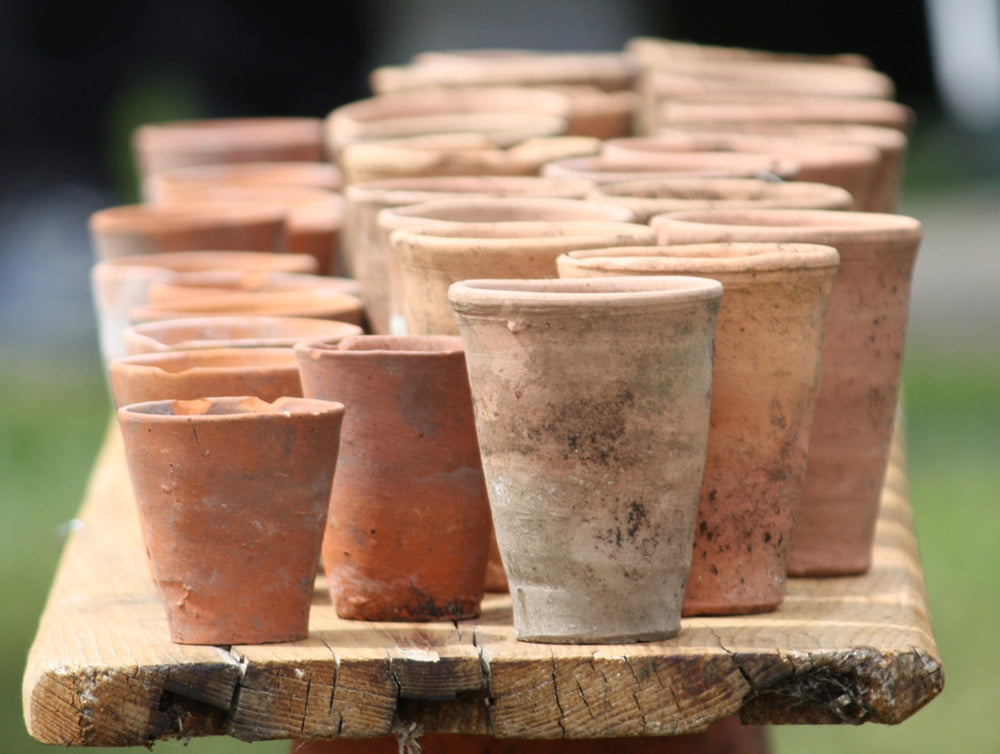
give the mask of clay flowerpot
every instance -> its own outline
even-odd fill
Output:
[[[96,315],[102,360],[106,368],[111,359],[126,355],[122,334],[131,323],[131,312],[149,304],[148,292],[152,282],[170,279],[175,272],[216,269],[249,269],[308,273],[316,271],[316,262],[311,256],[254,252],[204,252],[182,252],[112,258],[97,262],[91,269],[91,291]]]
[[[335,464],[343,405],[288,397],[269,403],[250,397],[224,397],[190,401],[161,401],[127,406],[118,411],[126,457],[155,580],[164,604],[171,640],[177,643],[227,645],[293,641],[305,638]]]
[[[873,146],[802,138],[721,132],[679,131],[662,133],[653,137],[616,139],[606,142],[603,153],[609,158],[646,164],[652,155],[679,152],[703,152],[711,154],[738,154],[744,152],[756,152],[788,158],[800,166],[797,180],[841,186],[854,197],[853,209],[869,210],[869,199],[881,153]]]
[[[320,274],[331,275],[338,266],[338,249],[343,210],[343,197],[323,189],[289,186],[243,185],[205,183],[198,185],[190,184],[164,185],[159,192],[161,205],[189,204],[205,202],[229,202],[249,205],[261,203],[283,207],[285,211],[285,250],[290,253],[304,253],[316,257]]]
[[[559,136],[544,138],[532,138],[508,148],[500,148],[482,134],[439,134],[431,136],[387,141],[353,143],[346,146],[337,160],[348,184],[395,178],[449,175],[538,175],[542,165],[550,161],[567,157],[594,154],[599,151],[601,140],[580,136]]]
[[[342,246],[350,259],[350,269],[363,286],[365,303],[373,333],[390,333],[390,286],[392,281],[390,231],[379,226],[378,215],[382,209],[416,204],[436,199],[465,199],[473,197],[543,197],[580,199],[594,186],[590,181],[550,179],[531,176],[438,176],[434,177],[393,179],[350,185],[345,194],[344,242]]]
[[[109,366],[110,378],[116,406],[120,408],[129,404],[172,399],[191,400],[212,396],[243,395],[255,396],[265,401],[273,401],[280,397],[302,397],[302,389],[294,352],[287,348],[208,348],[195,350],[151,353],[114,359]]]
[[[692,564],[684,601],[684,615],[757,613],[776,609],[783,600],[792,530],[802,493],[810,429],[819,385],[824,313],[840,257],[832,247],[803,244],[717,244],[644,247],[571,252],[558,260],[561,277],[645,275],[696,275],[718,280],[725,288],[717,320],[710,426]]]
[[[682,176],[695,177],[749,177],[788,180],[795,180],[800,172],[799,165],[790,159],[762,153],[743,153],[675,152],[649,156],[645,161],[615,159],[606,155],[563,158],[548,162],[541,168],[541,174],[546,177],[585,178],[599,184],[650,178],[662,178]]]
[[[482,597],[491,519],[483,479],[461,339],[376,336],[357,336],[335,343],[309,342],[296,345],[305,394],[311,397],[341,400],[348,408],[323,547],[323,559],[337,613],[342,618],[385,621],[456,620],[478,616]]]
[[[259,162],[193,166],[173,169],[156,175],[147,182],[148,199],[154,202],[161,201],[165,193],[183,187],[202,186],[206,184],[223,184],[227,185],[305,187],[337,192],[343,189],[343,178],[338,168],[330,162]]]
[[[637,222],[647,223],[657,214],[687,210],[715,208],[793,208],[848,209],[853,202],[853,197],[843,188],[820,183],[771,181],[754,178],[682,177],[638,180],[599,185],[587,196],[587,200],[626,207],[635,214]]]
[[[101,260],[123,256],[144,255],[167,252],[211,250],[229,250],[271,252],[285,251],[285,208],[274,204],[217,203],[198,203],[181,205],[124,205],[100,210],[90,215],[89,226],[95,258]]]
[[[826,244],[837,248],[842,259],[829,299],[825,325],[821,380],[811,435],[803,496],[789,558],[790,575],[852,575],[869,570],[875,525],[896,413],[912,271],[922,234],[921,224],[913,218],[892,214],[801,210],[748,210],[727,212],[710,210],[655,217],[659,243],[671,244],[725,241],[767,241]]]
[[[189,166],[251,162],[320,161],[324,159],[322,145],[322,124],[319,119],[304,117],[265,117],[192,120],[145,124],[133,131],[132,141],[141,185],[154,176],[172,169]]]
[[[219,348],[291,348],[299,341],[321,339],[332,343],[347,336],[362,334],[362,329],[356,325],[338,321],[293,317],[244,316],[229,317],[212,317],[162,320],[129,327],[121,334],[126,355]]]
[[[401,300],[393,304],[402,314],[408,332],[415,334],[458,334],[458,324],[448,300],[448,288],[453,282],[486,276],[519,279],[557,278],[556,259],[560,254],[576,249],[652,244],[654,235],[647,226],[630,223],[570,222],[524,222],[459,223],[452,226],[434,225],[396,230],[390,238],[399,272]]]
[[[497,538],[510,586],[516,638],[523,640],[562,643],[616,643],[669,638],[679,631],[681,599],[688,570],[707,441],[715,318],[723,286],[714,280],[678,277],[573,280],[485,280],[457,282],[449,291],[465,345],[480,445]]]

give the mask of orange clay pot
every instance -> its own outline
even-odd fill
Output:
[[[91,214],[89,226],[95,259],[102,260],[122,256],[145,255],[167,252],[212,250],[228,250],[270,252],[286,251],[285,226],[287,211],[279,205],[258,203],[253,204],[228,202],[169,205],[125,205],[103,209]]]
[[[339,400],[349,407],[343,430],[343,444],[330,503],[329,523],[323,542],[323,559],[337,616],[350,619],[386,621],[458,620],[479,615],[490,532],[490,517],[474,424],[464,356],[459,338],[357,336],[332,344],[309,342],[295,346],[306,396]]]
[[[853,197],[843,188],[824,184],[795,181],[768,181],[757,178],[716,178],[677,177],[669,178],[637,180],[605,184],[596,187],[587,197],[588,201],[612,204],[625,207],[634,213],[637,222],[646,223],[657,214],[686,210],[716,208],[756,208],[777,207],[831,209],[848,209],[853,202]]]
[[[322,124],[319,119],[304,117],[264,117],[191,120],[144,124],[133,131],[132,140],[141,186],[155,175],[180,167],[250,162],[319,161],[324,159],[322,144]]]
[[[448,287],[456,281],[484,277],[520,279],[556,278],[557,274],[555,260],[561,254],[575,249],[652,244],[654,235],[648,226],[621,222],[540,221],[457,223],[451,226],[437,223],[394,231],[390,239],[399,273],[401,300],[392,304],[402,314],[407,330],[415,334],[458,334],[458,326],[447,296]]]
[[[121,334],[126,356],[169,351],[198,350],[208,348],[291,348],[299,341],[323,339],[331,343],[348,336],[362,334],[362,329],[355,325],[339,321],[293,317],[241,316],[233,317],[212,317],[162,320],[129,327]]]
[[[387,232],[380,228],[376,219],[382,209],[410,205],[441,198],[548,196],[554,198],[581,199],[593,186],[591,181],[550,179],[528,176],[435,176],[384,180],[350,185],[345,192],[345,209],[341,250],[345,266],[354,277],[364,281],[367,290],[378,291],[380,284],[374,281],[390,280],[391,248]],[[374,333],[390,332],[387,289],[369,298],[367,309]],[[380,304],[385,308],[381,314],[377,308]]]
[[[109,366],[111,384],[116,406],[120,407],[134,403],[172,399],[191,400],[214,396],[249,395],[271,402],[282,396],[302,397],[302,389],[294,352],[287,348],[224,348],[166,352],[124,357],[113,360]]]
[[[538,175],[542,165],[550,161],[573,156],[592,155],[599,151],[601,141],[592,137],[566,136],[529,139],[508,148],[499,148],[481,134],[437,134],[432,136],[386,141],[354,143],[345,147],[338,161],[348,184],[395,178],[449,175]]]
[[[600,184],[650,178],[665,178],[682,176],[695,177],[747,177],[788,180],[796,179],[801,169],[793,160],[760,153],[742,153],[716,154],[705,152],[676,152],[671,154],[651,155],[642,163],[635,160],[622,160],[603,155],[563,158],[547,162],[541,169],[541,175],[556,178],[584,178]]]
[[[811,435],[802,500],[789,558],[790,575],[851,575],[868,571],[880,498],[886,472],[897,405],[912,273],[923,230],[914,218],[891,214],[808,210],[762,210],[686,212],[654,218],[660,242],[669,244],[726,241],[773,241],[787,243],[820,243],[836,247],[842,259],[829,300],[825,324],[820,388]]]
[[[163,401],[126,406],[118,412],[126,457],[155,580],[164,604],[171,640],[178,643],[227,645],[293,641],[305,638],[336,458],[343,405],[288,397],[271,403],[248,397],[224,397],[190,401]]]
[[[244,204],[264,203],[282,207],[285,211],[285,250],[290,253],[308,254],[316,258],[320,274],[329,275],[338,267],[339,241],[343,210],[343,197],[323,189],[308,187],[204,183],[197,184],[164,185],[160,192],[160,205],[170,206],[206,202],[220,202]]]
[[[810,429],[819,385],[824,313],[840,257],[832,247],[801,244],[713,244],[626,248],[573,252],[558,259],[561,277],[643,275],[696,275],[718,280],[725,287],[717,322],[708,449],[701,490],[692,564],[685,594],[683,615],[759,613],[776,609],[783,600],[792,530],[801,498]]]
[[[853,196],[853,209],[869,210],[869,200],[880,158],[880,152],[873,146],[793,137],[719,132],[678,131],[661,133],[652,137],[615,139],[606,143],[603,153],[611,159],[630,160],[643,164],[653,155],[677,152],[704,152],[712,154],[738,154],[742,152],[758,152],[790,159],[800,166],[797,180],[841,186]]]
[[[707,440],[715,317],[723,286],[714,280],[676,276],[605,278],[581,280],[477,280],[454,283],[449,292],[465,343],[478,434],[498,542],[510,586],[516,639],[554,643],[619,643],[670,638],[679,631],[681,599],[688,571]]]

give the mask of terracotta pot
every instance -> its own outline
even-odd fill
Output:
[[[378,213],[389,207],[398,207],[443,198],[457,198],[471,196],[547,196],[564,199],[582,199],[594,185],[591,181],[576,179],[539,178],[534,176],[472,176],[459,175],[391,179],[383,181],[371,181],[348,186],[345,192],[344,225],[341,243],[341,255],[347,269],[353,276],[380,279],[379,271],[388,267],[391,254],[388,235],[380,230],[377,221]],[[374,272],[359,269],[354,257],[360,257],[374,267]],[[372,316],[375,331],[379,332],[385,317]]]
[[[907,135],[898,129],[881,126],[845,123],[841,124],[774,122],[743,122],[733,121],[722,124],[704,123],[689,123],[682,129],[672,128],[667,131],[688,130],[704,132],[721,128],[731,132],[800,137],[819,140],[863,144],[874,147],[879,151],[880,158],[868,200],[869,211],[882,212],[895,212],[898,206],[901,183],[908,143]]]
[[[812,210],[694,211],[656,218],[658,240],[668,244],[725,241],[767,241],[827,244],[838,249],[842,259],[829,300],[825,323],[822,375],[811,436],[803,498],[790,552],[789,573],[793,575],[846,575],[864,573],[870,568],[875,523],[887,465],[897,403],[912,271],[923,230],[918,220],[900,215]]]
[[[132,141],[141,185],[155,175],[180,167],[250,162],[323,161],[322,124],[319,119],[294,117],[266,117],[192,120],[145,124],[133,131]]]
[[[347,145],[356,142],[387,140],[423,135],[447,133],[480,133],[488,136],[493,144],[499,147],[508,147],[532,137],[554,136],[566,133],[570,102],[566,95],[523,87],[435,87],[409,91],[388,93],[342,105],[328,115],[324,125],[327,150],[334,156],[340,155]]]
[[[558,275],[555,260],[561,254],[575,249],[652,244],[654,235],[647,226],[629,223],[571,222],[537,222],[516,222],[465,223],[448,226],[438,224],[397,230],[391,238],[400,284],[401,299],[393,305],[402,313],[407,331],[416,334],[458,334],[458,326],[447,296],[448,286],[460,280],[485,277],[520,279],[554,278]]]
[[[271,316],[293,316],[336,320],[362,326],[364,322],[363,305],[358,297],[332,289],[316,290],[302,289],[290,291],[239,292],[235,291],[171,301],[161,306],[147,306],[132,310],[130,316],[132,324],[196,316],[225,316],[248,315]]]
[[[844,188],[854,199],[853,208],[867,211],[880,157],[878,150],[870,145],[807,139],[803,138],[722,132],[678,131],[662,133],[653,137],[616,139],[606,143],[603,151],[609,158],[646,164],[652,155],[690,152],[726,155],[753,152],[788,158],[800,166],[797,180],[834,185]]]
[[[285,251],[285,208],[271,204],[218,203],[197,205],[125,205],[99,210],[90,216],[89,227],[95,258],[99,260],[125,256],[196,250],[229,250],[271,252]]]
[[[476,86],[520,86],[547,87],[551,85],[588,85],[610,92],[630,89],[637,73],[637,67],[629,57],[617,52],[556,52],[500,49],[424,52],[415,56],[410,64],[405,66],[387,66],[376,68],[369,77],[373,91],[378,93],[435,87]]]
[[[343,178],[339,170],[334,164],[326,162],[260,162],[194,166],[173,169],[153,176],[147,183],[149,201],[161,201],[165,192],[191,186],[202,186],[206,184],[224,184],[228,185],[305,187],[337,192],[343,189]]]
[[[680,176],[695,177],[747,177],[788,180],[794,180],[799,176],[800,168],[793,160],[760,153],[744,153],[677,152],[651,156],[643,163],[633,160],[621,160],[601,155],[557,159],[546,163],[540,171],[543,176],[557,178],[584,178],[600,184],[641,179],[667,178]]]
[[[763,95],[704,96],[671,100],[661,104],[657,110],[654,128],[711,122],[722,128],[729,122],[769,122],[866,124],[894,128],[907,134],[913,130],[914,114],[912,110],[899,102],[877,99]]]
[[[682,177],[639,180],[605,184],[596,187],[586,198],[591,201],[622,206],[634,212],[637,222],[647,223],[657,214],[687,210],[717,208],[793,208],[848,209],[853,202],[853,197],[845,190],[837,186],[797,181],[771,181],[755,178]]]
[[[721,244],[689,245],[571,252],[558,260],[561,277],[644,275],[688,275],[709,277],[722,283],[725,289],[718,315],[712,385],[711,417],[692,562],[683,608],[684,615],[759,613],[776,609],[783,601],[792,531],[802,493],[810,429],[819,385],[824,313],[840,257],[832,247],[801,244]]]
[[[564,643],[618,643],[669,638],[679,632],[681,599],[688,570],[707,439],[715,317],[723,287],[717,281],[679,277],[574,280],[480,280],[455,283],[450,290],[466,350],[478,435],[497,537],[511,591],[515,635],[519,640]]]
[[[148,303],[153,306],[164,306],[176,301],[188,301],[207,296],[235,293],[306,292],[324,292],[346,294],[357,297],[361,292],[357,281],[347,278],[335,278],[326,276],[263,271],[215,270],[172,274],[170,278],[156,281],[149,286]]]
[[[230,202],[249,205],[261,203],[282,207],[285,212],[285,248],[286,252],[307,254],[316,257],[320,274],[331,275],[338,266],[339,238],[343,212],[343,197],[322,189],[308,187],[204,183],[200,184],[164,184],[158,193],[161,205],[188,204],[207,202]]]
[[[250,395],[269,402],[281,397],[302,397],[302,390],[295,354],[289,348],[207,348],[195,350],[154,353],[117,358],[109,364],[110,377],[115,403],[118,408],[131,404],[172,399],[191,400],[214,396]]]
[[[338,321],[295,317],[244,316],[230,317],[212,317],[162,320],[129,327],[122,334],[126,356],[169,351],[198,350],[208,348],[291,348],[299,341],[321,339],[332,343],[347,336],[362,334],[362,329],[356,325]]]
[[[377,336],[357,336],[332,344],[314,341],[296,346],[306,396],[339,400],[349,407],[343,430],[343,444],[330,503],[329,523],[323,542],[323,559],[337,615],[347,619],[386,621],[458,620],[478,616],[483,594],[490,518],[473,417],[464,356],[460,339]]]
[[[294,398],[277,399],[273,404],[249,397],[224,397],[189,401],[161,401],[128,406],[119,411],[126,458],[156,583],[164,604],[171,640],[177,643],[223,645],[294,641],[308,636],[308,621],[344,409],[340,404]]]
[[[184,252],[118,257],[97,262],[91,269],[91,291],[98,324],[98,332],[103,363],[106,368],[111,359],[125,355],[123,332],[131,323],[131,312],[148,304],[148,289],[154,281],[169,279],[176,272],[209,269],[250,269],[310,273],[316,270],[315,259],[304,255],[274,254],[259,252],[220,252]]]
[[[621,738],[575,739],[499,739],[484,735],[426,733],[415,739],[423,754],[606,754],[610,752],[617,754],[766,754],[770,751],[766,727],[743,726],[735,715],[713,723],[705,732],[679,735]],[[348,739],[292,741],[289,754],[398,754],[401,740],[394,736],[366,739]]]
[[[450,175],[538,175],[542,165],[552,160],[573,156],[594,154],[600,150],[601,141],[590,137],[568,136],[529,139],[509,148],[497,148],[488,138],[474,134],[440,134],[432,136],[388,141],[353,143],[344,148],[338,161],[348,184],[395,178]]]

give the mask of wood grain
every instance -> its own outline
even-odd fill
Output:
[[[28,660],[23,687],[26,725],[36,739],[51,744],[125,746],[176,737],[228,735],[247,740],[384,736],[417,725],[429,732],[489,734],[501,738],[593,738],[668,735],[699,731],[728,715],[739,714],[745,723],[899,723],[939,694],[944,678],[933,636],[907,496],[902,443],[897,442],[886,484],[872,572],[859,578],[791,579],[783,608],[768,615],[684,619],[679,636],[669,641],[624,645],[545,645],[515,641],[507,595],[488,595],[480,619],[458,623],[378,624],[337,619],[322,577],[317,582],[308,640],[293,643],[229,647],[173,645],[146,560],[117,427],[112,424],[94,470],[74,535],[69,538]]]

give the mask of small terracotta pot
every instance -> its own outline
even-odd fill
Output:
[[[162,201],[164,193],[186,187],[219,184],[249,186],[270,186],[305,187],[337,192],[344,188],[343,178],[337,166],[328,162],[260,162],[194,166],[173,169],[154,176],[147,182],[148,198],[152,202]]]
[[[668,178],[681,176],[696,177],[747,177],[789,180],[796,179],[800,171],[799,165],[791,159],[756,153],[739,153],[719,154],[707,152],[677,152],[670,154],[651,156],[642,164],[634,160],[620,160],[604,156],[588,156],[559,159],[548,162],[541,168],[541,174],[546,177],[575,178],[585,178],[599,184],[643,179]]]
[[[400,279],[400,300],[393,303],[394,309],[401,312],[408,332],[416,334],[458,334],[458,326],[447,296],[448,286],[460,280],[485,277],[521,279],[557,278],[556,259],[560,254],[577,249],[614,246],[652,244],[654,235],[647,226],[630,223],[572,222],[535,222],[460,223],[450,226],[436,224],[396,230],[390,238]]]
[[[477,428],[497,538],[510,585],[515,635],[519,640],[564,643],[617,643],[669,638],[679,631],[681,599],[688,571],[707,440],[715,318],[723,287],[716,281],[678,276],[654,278],[599,278],[584,280],[480,280],[455,283],[449,293],[465,343]]]
[[[496,147],[485,136],[473,134],[440,134],[432,136],[388,141],[353,143],[344,148],[338,161],[348,184],[395,178],[450,175],[538,175],[542,165],[550,161],[573,156],[590,155],[599,152],[601,141],[590,137],[568,136],[530,139],[506,149]]]
[[[377,260],[390,258],[389,238],[378,229],[377,216],[382,209],[413,204],[440,198],[456,198],[468,196],[544,196],[581,199],[593,188],[593,183],[582,179],[551,179],[532,176],[432,176],[374,181],[351,185],[345,191],[345,206],[341,247],[341,255],[347,269],[353,276],[358,277],[356,257],[369,257]]]
[[[530,138],[566,134],[570,102],[566,95],[524,87],[472,87],[435,87],[382,94],[343,105],[333,110],[325,120],[326,147],[331,155],[338,156],[347,145],[355,142],[388,140],[421,135],[447,133],[483,133],[498,147],[508,147]]]
[[[768,181],[757,178],[699,178],[683,177],[650,179],[603,184],[595,188],[586,198],[590,201],[612,204],[625,207],[635,214],[637,222],[647,223],[657,214],[687,210],[715,208],[793,208],[848,209],[853,202],[853,197],[843,188],[824,184],[795,181]]]
[[[154,281],[170,279],[175,272],[216,269],[237,269],[270,270],[307,273],[316,271],[315,258],[302,255],[220,251],[216,252],[183,252],[111,258],[97,262],[91,270],[91,291],[97,320],[101,354],[105,369],[111,359],[125,355],[123,332],[131,323],[131,311],[149,304],[148,291]]]
[[[908,140],[906,134],[898,129],[873,125],[844,123],[840,124],[776,122],[740,122],[734,121],[721,124],[703,123],[690,123],[682,129],[673,128],[668,130],[690,130],[703,132],[723,128],[731,132],[799,137],[819,140],[863,144],[874,147],[879,151],[880,158],[868,200],[868,210],[878,212],[893,212],[897,211]]]
[[[349,619],[387,621],[459,620],[479,615],[491,526],[462,347],[459,338],[357,336],[336,343],[310,342],[296,345],[305,395],[342,401],[348,408],[323,548],[323,559],[337,615]]]
[[[314,162],[323,160],[321,120],[313,118],[266,117],[192,120],[145,124],[133,131],[132,143],[135,154],[140,182],[144,184],[151,177],[172,169],[189,166],[252,162],[271,162],[294,161]]]
[[[294,316],[335,320],[362,326],[364,319],[363,305],[358,297],[337,290],[325,289],[302,289],[290,291],[233,292],[194,297],[184,300],[171,301],[161,306],[148,306],[132,310],[129,317],[134,325],[145,322],[196,316],[224,316],[247,315],[270,316]]]
[[[255,396],[265,401],[273,401],[280,397],[302,397],[302,388],[294,353],[288,348],[208,348],[195,350],[154,353],[114,359],[109,366],[110,378],[116,407],[120,408],[129,404],[172,399],[191,400],[214,396],[241,395]]]
[[[250,397],[224,397],[189,401],[161,401],[127,406],[118,411],[126,458],[155,579],[164,605],[171,638],[175,643],[227,645],[295,641],[308,636],[308,620],[344,408],[340,404],[292,398],[277,399],[273,404]]]
[[[711,154],[738,154],[744,152],[754,152],[789,158],[801,167],[796,180],[840,186],[850,193],[854,200],[852,209],[869,210],[869,200],[880,158],[879,152],[874,146],[791,137],[721,132],[677,131],[663,132],[653,137],[614,139],[606,143],[603,153],[611,159],[626,161],[632,160],[645,165],[652,155],[677,152],[705,152]]]
[[[726,241],[765,241],[826,244],[838,249],[842,260],[829,299],[825,325],[820,388],[811,435],[803,496],[789,558],[790,575],[849,575],[863,573],[870,568],[875,525],[887,465],[896,412],[913,266],[922,236],[922,225],[913,218],[892,214],[803,210],[763,210],[683,212],[654,218],[659,242],[669,244]]]
[[[204,183],[200,184],[164,184],[159,191],[160,204],[168,206],[209,202],[229,202],[249,205],[263,203],[282,207],[285,211],[285,248],[286,252],[307,254],[316,257],[320,274],[331,275],[338,266],[339,238],[343,212],[343,197],[323,189],[308,187]]]
[[[295,317],[244,316],[230,317],[212,317],[162,320],[129,327],[122,334],[126,356],[173,351],[198,350],[208,348],[291,348],[300,341],[322,339],[332,343],[347,336],[362,334],[362,329],[356,325],[338,321]]]
[[[701,490],[692,564],[684,601],[684,615],[759,613],[776,609],[783,600],[792,530],[801,498],[810,430],[819,385],[824,313],[840,257],[832,247],[801,244],[718,244],[643,247],[571,252],[558,260],[561,277],[648,275],[696,275],[718,280],[725,287],[717,322],[708,450]]]
[[[219,203],[206,204],[199,203],[180,205],[124,205],[100,210],[90,215],[89,226],[95,258],[99,260],[125,256],[199,250],[229,250],[271,252],[285,251],[285,209],[275,204]]]

